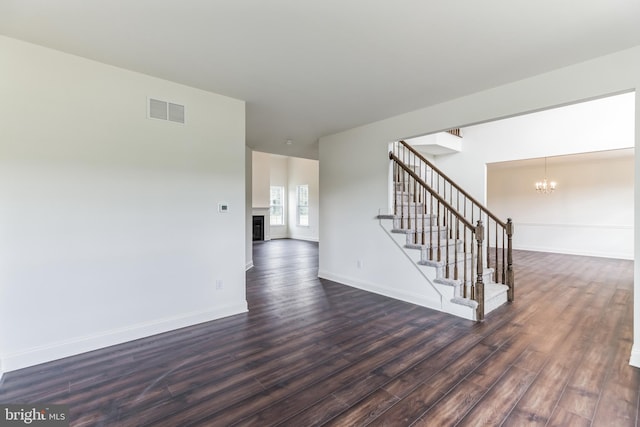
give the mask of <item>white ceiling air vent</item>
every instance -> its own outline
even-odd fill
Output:
[[[159,119],[163,120],[167,120],[167,102],[155,99],[149,98],[149,108],[148,110],[150,119],[151,118]]]
[[[182,105],[160,100],[152,98],[148,98],[148,117],[151,118],[170,121],[185,124],[185,107]]]
[[[168,120],[171,121],[184,124],[184,106],[179,104],[169,103],[168,106]]]

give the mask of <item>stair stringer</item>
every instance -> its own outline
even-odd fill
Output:
[[[477,302],[467,299],[462,298],[459,289],[461,285],[459,281],[455,281],[438,277],[438,270],[436,266],[423,265],[419,264],[421,257],[421,250],[416,248],[407,247],[406,242],[406,234],[393,232],[394,215],[379,215],[378,217],[380,226],[391,239],[406,256],[411,262],[411,263],[425,279],[426,283],[440,295],[440,302],[434,306],[427,306],[429,308],[448,313],[470,320],[476,320],[476,314]]]

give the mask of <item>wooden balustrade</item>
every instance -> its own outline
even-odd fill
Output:
[[[428,259],[442,263],[444,277],[459,280],[465,284],[462,289],[463,297],[478,301],[478,321],[484,317],[484,266],[493,270],[493,281],[508,285],[508,301],[514,301],[514,279],[512,249],[513,223],[510,219],[503,222],[413,148],[403,141],[396,142],[388,155],[393,162],[394,190],[394,213],[402,229],[411,230],[414,245],[424,245],[428,253]]]
[[[447,133],[451,133],[450,134],[461,138],[462,137],[460,128],[454,128],[446,131]]]
[[[475,299],[478,303],[476,316],[476,320],[481,321],[484,317],[484,284],[482,262],[483,257],[482,254],[484,232],[484,228],[481,220],[478,220],[477,226],[475,230],[475,234],[477,242],[477,277],[475,285]]]

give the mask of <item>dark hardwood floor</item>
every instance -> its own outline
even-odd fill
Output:
[[[0,403],[35,402],[69,404],[73,426],[273,426],[355,426],[466,425],[541,426],[637,426],[640,371],[627,365],[632,343],[633,263],[629,261],[516,251],[514,258],[516,275],[516,301],[488,315],[484,323],[475,323],[317,278],[318,244],[291,240],[277,240],[254,245],[254,268],[247,273],[247,296],[251,312],[6,374],[0,387]]]

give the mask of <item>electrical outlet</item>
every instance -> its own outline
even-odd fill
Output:
[[[219,279],[215,282],[216,291],[217,290],[222,290],[223,288],[223,281]]]
[[[363,267],[363,263],[362,260],[358,259],[357,262],[357,268],[360,269]]]

